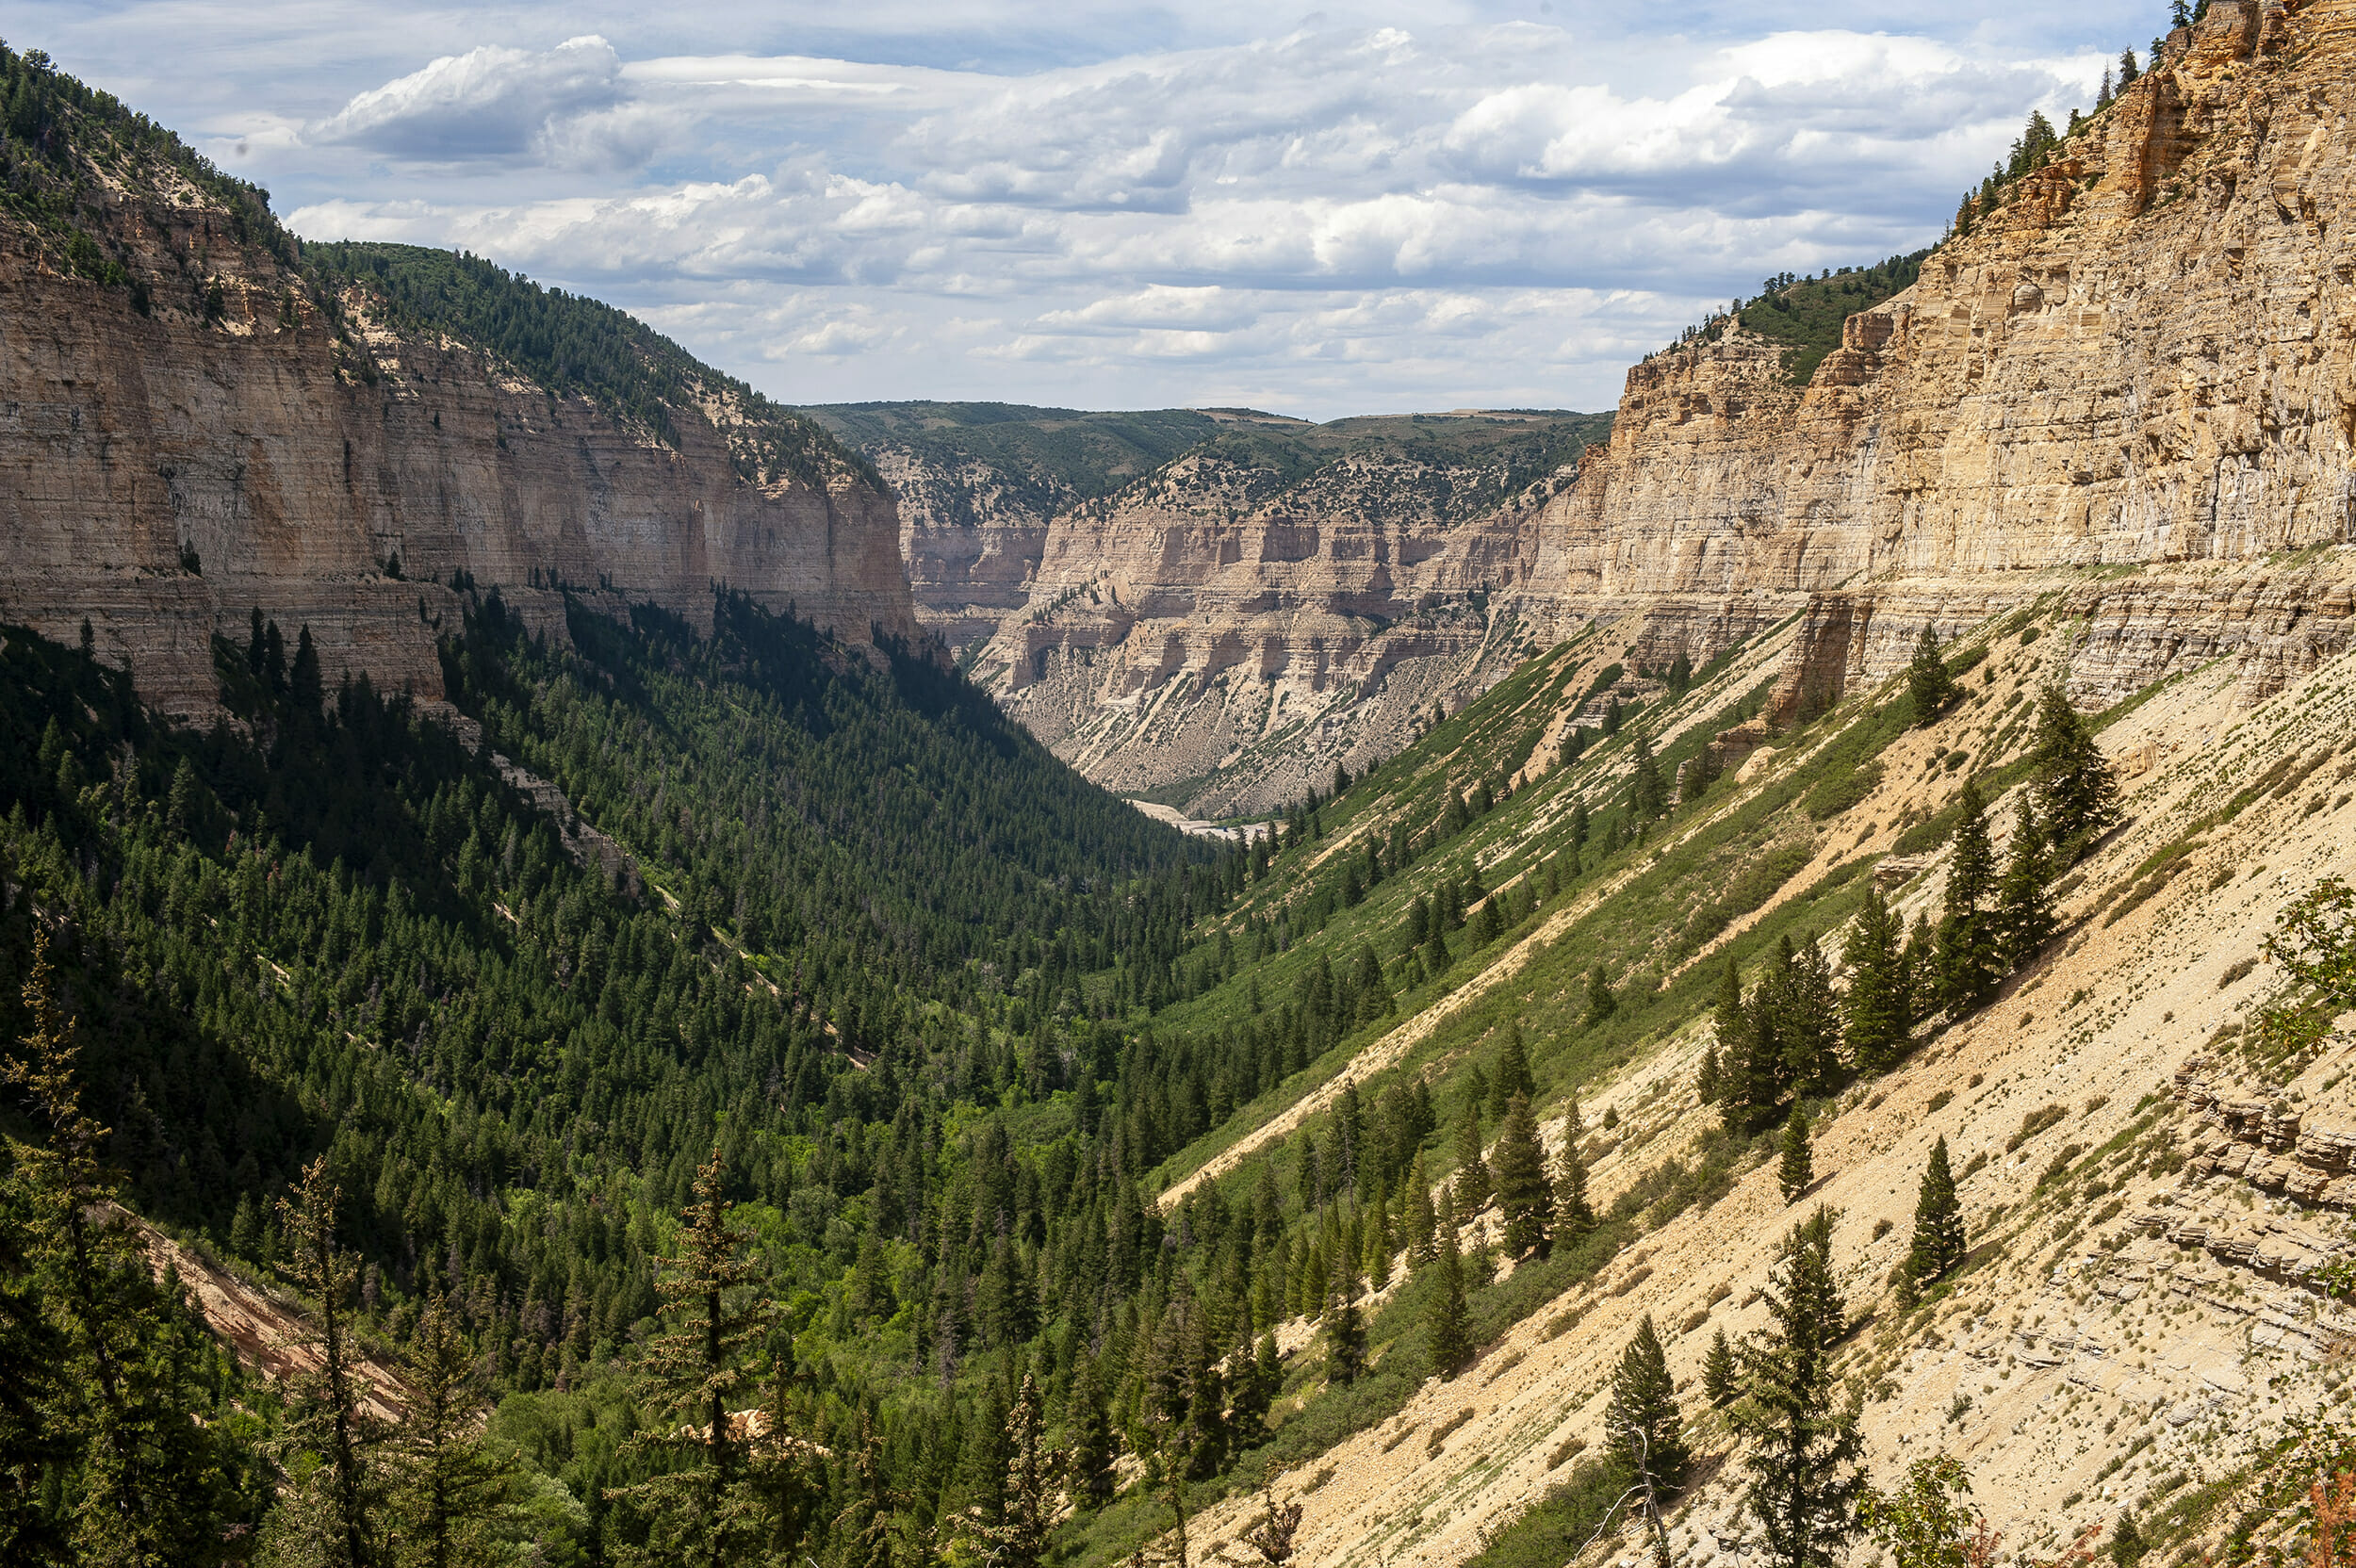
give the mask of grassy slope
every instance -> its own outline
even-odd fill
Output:
[[[1848,270],[1829,278],[1804,279],[1767,294],[1743,309],[1739,318],[1746,329],[1786,345],[1785,372],[1794,385],[1806,385],[1825,355],[1839,346],[1847,316],[1872,308],[1912,284],[1928,251],[1890,258],[1871,267]]]

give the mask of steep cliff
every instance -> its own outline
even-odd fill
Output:
[[[815,406],[804,411],[866,457],[891,485],[899,502],[903,549],[919,620],[960,654],[990,637],[1009,612],[1024,608],[1053,517],[1075,505],[1107,495],[1218,432],[1216,416],[1189,409],[1089,412],[1006,404],[918,401]]]
[[[203,712],[215,699],[209,636],[244,626],[251,609],[313,630],[331,681],[347,671],[438,697],[434,624],[456,607],[451,582],[499,586],[523,612],[554,627],[557,583],[698,612],[722,580],[853,639],[916,634],[890,495],[868,469],[822,433],[638,328],[613,340],[627,362],[613,376],[659,388],[633,404],[605,387],[543,374],[403,302],[390,274],[434,254],[388,249],[342,270],[309,267],[253,188],[238,186],[102,96],[33,65],[48,94],[0,214],[0,481],[8,524],[0,545],[0,616],[71,641],[87,616],[103,660],[129,662],[148,699],[174,712]],[[560,308],[602,310],[501,276],[501,286]]]
[[[2085,617],[2083,681],[2116,694],[2165,673],[2176,658],[2245,651],[2260,656],[2253,698],[2347,642],[2348,599],[2327,561],[2282,566],[2285,554],[2348,540],[2356,524],[2356,242],[2349,220],[2356,187],[2348,117],[2356,105],[2356,7],[2344,0],[2268,7],[2217,0],[2197,29],[2176,34],[2158,66],[2006,191],[2003,204],[1927,258],[1913,287],[1854,318],[1804,389],[1788,384],[1778,346],[1742,329],[1655,356],[1632,369],[1610,444],[1540,516],[1535,581],[1556,606],[1642,612],[1654,658],[1680,648],[1698,660],[1806,606],[1810,613],[1786,687],[1886,674],[1927,618],[1947,631],[2037,593],[2070,592]]]
[[[1525,582],[1533,565],[1528,519],[1536,500],[1569,482],[1580,453],[1609,422],[1595,415],[1468,414],[1344,420],[1321,426],[1222,413],[1222,433],[1111,496],[1060,513],[1047,529],[1025,610],[1010,615],[973,659],[973,670],[1031,729],[1098,781],[1214,814],[1264,809],[1328,782],[1337,760],[1355,768],[1396,750],[1435,704],[1456,707],[1536,646],[1515,618],[1492,612],[1492,596]]]

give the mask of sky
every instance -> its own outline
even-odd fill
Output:
[[[2035,108],[2059,122],[2091,102],[2106,63],[2165,26],[2160,3],[1988,9],[1826,0],[1685,6],[1455,0],[1305,8],[1278,0],[1055,5],[1038,0],[667,6],[486,4],[454,8],[328,0],[0,4],[0,32],[172,127],[227,171],[261,184],[299,236],[455,246],[637,313],[704,358],[789,403],[915,398],[991,399],[1074,407],[1252,406],[1313,418],[1462,407],[1612,407],[1628,364],[1771,275],[1863,264],[1927,244]]]

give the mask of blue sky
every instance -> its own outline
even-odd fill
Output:
[[[1927,242],[2034,107],[2063,120],[2122,46],[2147,47],[2166,7],[2102,1],[2016,15],[1934,6],[1447,4],[1307,8],[1214,0],[1176,7],[1014,3],[640,6],[127,3],[8,5],[5,34],[172,125],[226,168],[264,185],[298,233],[457,245],[641,314],[708,358],[787,401],[983,397],[1093,407],[1250,404],[1314,417],[1464,406],[1610,407],[1628,362],[1768,274],[1869,261]]]

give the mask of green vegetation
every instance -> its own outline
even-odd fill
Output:
[[[1736,314],[1742,328],[1784,345],[1783,367],[1787,379],[1794,385],[1807,385],[1822,360],[1841,344],[1844,324],[1849,316],[1869,310],[1913,285],[1928,250],[1890,257],[1872,266],[1826,271],[1812,279],[1786,273],[1769,281],[1759,296]]]

